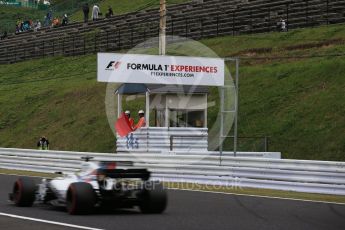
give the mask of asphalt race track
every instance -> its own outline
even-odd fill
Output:
[[[67,229],[78,229],[76,228],[15,218],[6,216],[5,214],[17,215],[22,217],[37,218],[46,221],[51,221],[78,226],[98,229],[151,230],[180,230],[184,229],[193,230],[251,229],[263,229],[267,230],[272,229],[290,229],[288,230],[310,229],[345,230],[345,205],[309,202],[241,196],[222,194],[182,191],[169,191],[169,203],[168,208],[164,214],[158,215],[143,215],[137,210],[127,210],[110,213],[96,213],[92,215],[84,216],[70,216],[65,211],[50,207],[36,205],[31,208],[19,208],[8,202],[8,195],[16,178],[15,176],[0,175],[0,229],[12,230],[17,229],[39,230],[50,229],[54,230]]]

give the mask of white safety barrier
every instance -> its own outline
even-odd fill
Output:
[[[131,151],[135,150],[142,151],[146,151],[165,152],[171,150],[180,150],[186,152],[194,151],[205,152],[206,154],[208,147],[208,128],[195,128],[187,127],[189,128],[159,127],[150,127],[148,128],[144,127],[132,133],[126,137],[117,137],[117,141],[116,146],[118,152],[123,151]]]
[[[175,182],[198,183],[223,186],[261,188],[326,194],[345,195],[345,162],[314,161],[302,160],[285,160],[279,159],[223,156],[222,158],[213,154],[209,155],[185,154],[167,154],[131,153],[112,154],[58,151],[44,151],[21,149],[12,149],[0,148],[0,168],[24,170],[42,172],[54,172],[58,171],[67,173],[77,171],[80,167],[80,158],[83,156],[93,156],[95,161],[134,161],[134,167],[144,167],[149,169],[152,173],[153,178],[169,182]]]

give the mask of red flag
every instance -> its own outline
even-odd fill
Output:
[[[128,118],[125,114],[126,113],[122,113],[120,117],[116,122],[115,127],[116,130],[118,134],[122,137],[126,136],[134,130],[132,129]]]

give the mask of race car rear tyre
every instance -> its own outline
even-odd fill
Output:
[[[83,182],[75,182],[77,183],[72,183],[69,187],[67,191],[66,200],[66,207],[69,214],[74,215],[79,215],[88,214],[92,212],[94,208],[96,201],[96,195],[91,184]]]
[[[33,204],[35,200],[36,196],[36,190],[37,188],[35,182],[30,178],[26,178],[20,177],[22,178],[18,178],[16,182],[14,183],[12,197],[14,202],[16,206],[23,207],[31,207]]]
[[[167,203],[167,193],[162,183],[158,182],[153,182],[149,181],[151,182],[146,182],[145,187],[139,196],[140,204],[139,202],[139,207],[143,214],[144,213],[161,213],[166,209]]]

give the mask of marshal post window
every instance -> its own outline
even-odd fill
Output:
[[[205,115],[203,110],[169,110],[170,118],[169,126],[172,127],[196,127],[200,128],[204,127],[205,121]]]

